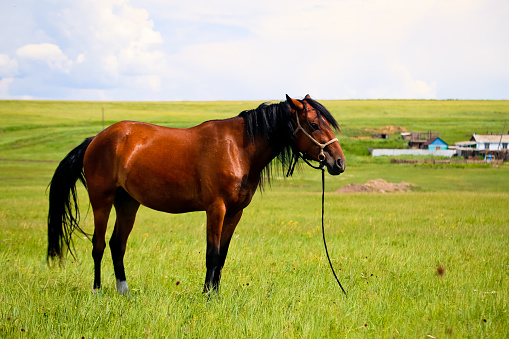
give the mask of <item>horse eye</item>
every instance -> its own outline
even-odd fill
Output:
[[[311,126],[314,130],[318,130],[319,128],[318,124],[314,123],[309,124],[311,125]]]

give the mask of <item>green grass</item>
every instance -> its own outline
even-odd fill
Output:
[[[103,129],[102,115],[104,110],[105,127],[122,120],[137,120],[175,127],[189,127],[210,119],[220,119],[234,116],[244,110],[257,107],[261,102],[168,102],[164,103],[138,102],[69,102],[47,101],[0,101],[0,114],[2,121],[0,128],[0,156],[13,159],[31,156],[38,159],[60,160],[63,154],[86,137],[95,135]],[[404,147],[405,143],[398,134],[392,134],[388,140],[367,140],[353,138],[359,136],[370,136],[372,132],[365,130],[391,125],[405,128],[409,131],[439,131],[442,139],[451,145],[459,141],[469,140],[473,133],[502,132],[504,122],[509,116],[509,101],[471,101],[403,100],[344,100],[322,102],[329,109],[340,123],[342,132],[338,137],[350,163],[358,161],[358,156],[368,156],[367,147]]]
[[[223,274],[221,293],[209,298],[201,294],[205,273],[205,213],[170,215],[142,208],[128,243],[125,265],[132,297],[119,296],[115,291],[115,280],[109,250],[105,252],[103,263],[103,290],[101,294],[92,293],[93,267],[90,241],[75,236],[78,261],[69,258],[64,266],[48,268],[45,261],[47,197],[45,189],[58,162],[0,161],[0,337],[140,338],[182,337],[289,338],[363,338],[370,337],[423,338],[506,337],[509,315],[509,215],[506,210],[509,199],[509,165],[482,167],[427,166],[389,163],[388,159],[346,153],[349,164],[344,175],[326,178],[325,228],[330,254],[339,277],[349,296],[345,298],[333,278],[324,253],[320,230],[321,173],[304,167],[291,178],[276,177],[262,194],[257,193],[235,232]],[[116,103],[28,102],[0,102],[1,129],[0,158],[19,159],[59,160],[86,136],[92,135],[101,129],[101,108],[104,104],[108,121],[132,119],[184,126],[212,118],[233,116],[243,109],[255,107],[257,103]],[[480,112],[480,116],[471,113],[472,119],[488,121],[509,108],[508,102],[416,101],[341,101],[325,103],[341,121],[341,106],[357,114],[345,118],[347,124],[359,129],[368,121],[375,121],[369,128],[391,124],[417,126],[417,119],[405,112],[419,112],[418,116],[433,120],[436,107],[446,107],[449,118],[444,117],[441,126],[459,125],[457,135],[465,132],[461,112]],[[408,181],[418,186],[414,192],[389,194],[339,194],[334,191],[347,183],[361,183],[377,177],[392,182]],[[81,206],[84,228],[91,233],[93,227],[86,192],[80,187]],[[371,140],[350,140],[360,149]],[[91,111],[98,112],[98,120],[86,114]],[[107,232],[110,236],[114,219],[113,215]],[[339,136],[348,141],[355,134]],[[17,110],[27,116],[20,119]]]

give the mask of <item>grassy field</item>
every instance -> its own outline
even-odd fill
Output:
[[[366,146],[402,145],[395,134],[388,140],[374,141],[354,138],[371,134],[364,129],[391,125],[413,130],[437,130],[448,143],[469,139],[468,132],[500,131],[509,113],[509,101],[332,101],[324,103],[340,122],[343,131],[338,136],[347,156],[347,171],[338,177],[326,177],[325,229],[331,258],[348,296],[344,298],[331,273],[323,248],[320,230],[321,173],[303,167],[290,179],[276,178],[247,208],[234,236],[223,274],[221,293],[208,298],[201,294],[205,273],[205,217],[203,213],[169,215],[142,208],[128,243],[126,258],[126,271],[132,295],[124,298],[115,292],[115,280],[109,250],[105,252],[103,263],[103,290],[101,294],[92,293],[93,267],[90,241],[75,236],[78,261],[69,258],[64,266],[48,268],[45,261],[47,197],[46,187],[59,160],[85,137],[97,134],[102,128],[102,109],[106,126],[118,120],[140,120],[170,126],[187,127],[208,119],[225,118],[257,106],[258,102],[129,103],[0,101],[0,160],[0,180],[0,337],[129,338],[198,338],[216,336],[238,338],[388,338],[456,338],[475,337],[506,338],[509,324],[509,211],[509,167],[390,164],[389,159],[374,159],[366,155]],[[416,185],[414,192],[387,194],[339,194],[335,192],[341,186],[379,178],[392,182],[406,181]],[[82,226],[91,233],[93,227],[86,191],[80,187],[81,209],[86,216]]]

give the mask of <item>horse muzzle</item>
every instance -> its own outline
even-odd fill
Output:
[[[331,175],[338,175],[344,172],[346,167],[345,162],[345,160],[341,158],[331,162],[327,161],[325,163],[328,173]]]

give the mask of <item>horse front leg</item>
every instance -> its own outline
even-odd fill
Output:
[[[214,289],[214,283],[216,270],[220,262],[220,254],[221,236],[223,224],[226,212],[226,209],[223,202],[214,204],[206,213],[207,215],[207,240],[206,263],[207,270],[203,292],[206,293]]]
[[[213,276],[213,288],[217,290],[219,289],[220,280],[223,266],[224,266],[228,251],[231,239],[236,227],[242,216],[243,210],[231,215],[226,215],[224,220],[223,227],[221,235],[220,250],[219,255],[219,261]]]

